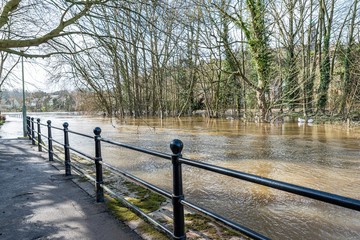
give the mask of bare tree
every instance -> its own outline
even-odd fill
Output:
[[[0,51],[8,52],[26,56],[48,56],[43,54],[27,53],[22,54],[18,49],[21,48],[28,48],[32,49],[45,43],[49,48],[56,48],[57,40],[63,37],[80,33],[77,29],[70,27],[82,17],[89,13],[93,6],[97,4],[108,2],[99,0],[73,1],[64,1],[48,0],[42,1],[38,0],[34,1],[26,0],[10,0],[8,1],[3,1],[2,10],[0,17],[0,32],[2,36],[0,40]]]
[[[349,26],[348,39],[348,40],[345,52],[344,61],[343,66],[344,64],[343,92],[342,97],[340,105],[340,112],[343,113],[345,118],[349,118],[348,117],[352,103],[352,99],[351,94],[352,90],[351,67],[350,65],[353,63],[354,59],[354,54],[351,54],[351,52],[354,48],[354,37],[355,23],[357,14],[358,6],[358,0],[354,0],[353,4],[351,22]],[[358,86],[358,83],[353,85]]]

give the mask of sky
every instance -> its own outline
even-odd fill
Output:
[[[51,58],[33,60],[24,58],[24,70],[25,90],[32,92],[37,91],[52,92],[57,91],[63,89],[63,86],[56,84],[50,82],[49,77],[48,70],[46,70],[47,61],[51,61]],[[12,77],[10,86],[9,84],[4,88],[9,89],[22,89],[22,76],[21,61],[18,65],[14,70],[14,77]]]
[[[47,73],[42,67],[37,64],[34,64],[24,60],[24,71],[25,89],[28,91],[34,91],[38,90],[45,91],[51,84],[47,83]]]

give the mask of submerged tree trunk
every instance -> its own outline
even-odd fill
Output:
[[[314,96],[313,92],[314,88],[315,75],[317,67],[317,58],[319,46],[318,41],[319,24],[315,25],[313,21],[313,0],[311,0],[310,5],[310,23],[308,29],[308,35],[306,53],[306,62],[307,68],[304,80],[304,115],[307,116],[307,114],[313,112],[313,102]],[[314,51],[313,56],[313,60],[311,57],[313,51]]]
[[[256,91],[257,103],[260,113],[260,119],[265,122],[270,120],[268,115],[271,111],[266,95],[268,92],[269,81],[271,72],[271,52],[269,46],[268,30],[266,26],[266,4],[264,0],[258,0],[254,1],[250,0],[246,0],[246,5],[250,15],[248,21],[243,20],[242,14],[238,14],[234,17],[228,14],[225,9],[218,6],[218,9],[237,26],[243,31],[249,44],[252,57],[255,67],[257,78],[257,84],[253,85],[244,75],[241,70],[241,67],[238,67],[238,71],[242,78]]]
[[[324,113],[328,98],[328,91],[330,83],[331,78],[330,73],[330,41],[332,25],[333,18],[334,4],[335,0],[331,0],[330,13],[329,14],[325,4],[325,0],[321,0],[322,24],[324,26],[323,43],[323,55],[320,67],[320,84],[318,90],[317,112],[318,110]],[[325,17],[328,17],[326,22]]]

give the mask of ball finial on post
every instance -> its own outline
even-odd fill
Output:
[[[183,143],[182,141],[178,139],[173,139],[175,140],[172,140],[170,144],[170,148],[174,155],[175,154],[181,154],[181,152],[183,148]]]
[[[94,134],[98,136],[101,134],[101,128],[100,127],[96,127],[93,131]]]
[[[64,128],[68,128],[69,124],[66,122],[64,122],[63,125]]]

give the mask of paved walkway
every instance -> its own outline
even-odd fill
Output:
[[[115,239],[142,239],[125,225],[113,218],[102,203],[96,203],[95,199],[83,190],[54,166],[37,151],[37,147],[31,146],[31,141],[15,139],[11,140],[0,139],[0,239],[7,240],[64,239],[94,239],[98,240]]]

